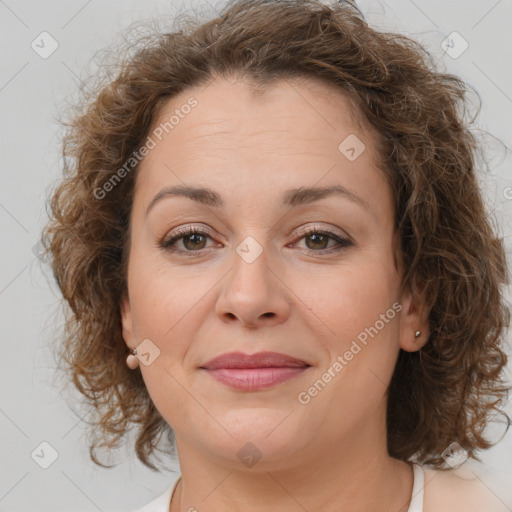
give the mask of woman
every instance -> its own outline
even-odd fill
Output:
[[[501,292],[508,275],[502,242],[495,237],[476,182],[474,160],[475,140],[461,118],[465,86],[457,77],[437,72],[420,46],[405,37],[373,31],[351,3],[329,6],[313,1],[237,1],[226,8],[218,18],[152,39],[124,64],[117,77],[104,85],[84,112],[73,120],[64,146],[66,175],[51,199],[52,220],[44,233],[57,281],[71,309],[62,356],[76,385],[98,413],[90,457],[98,464],[95,447],[114,448],[133,423],[140,426],[134,449],[144,465],[157,469],[150,459],[163,435],[176,446],[181,474],[166,491],[141,511],[293,510],[438,512],[507,510],[506,497],[497,498],[479,479],[464,479],[447,469],[491,446],[482,431],[509,389],[501,380],[506,357],[501,344],[510,317]]]

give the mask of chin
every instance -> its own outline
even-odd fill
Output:
[[[318,433],[318,428],[298,428],[296,413],[290,413],[293,409],[285,410],[264,408],[235,409],[225,414],[214,415],[231,435],[230,437],[222,427],[215,428],[215,433],[210,431],[210,436],[201,435],[204,449],[212,452],[212,456],[222,459],[224,463],[238,470],[245,465],[248,469],[259,470],[285,469],[291,467],[297,463],[297,453],[313,442]]]

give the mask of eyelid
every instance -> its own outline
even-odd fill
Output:
[[[210,229],[209,229],[203,225],[187,225],[185,226],[179,227],[172,230],[168,233],[163,236],[158,243],[159,246],[164,246],[174,239],[179,239],[186,236],[190,236],[192,234],[205,234],[213,239],[213,236]]]
[[[166,239],[171,240],[179,235],[184,236],[195,233],[205,233],[212,237],[211,231],[206,227],[202,225],[189,225],[182,227],[175,228],[169,235],[166,234],[162,239],[162,243],[166,243]],[[352,241],[351,237],[345,233],[336,231],[331,228],[325,227],[318,224],[314,224],[312,225],[302,226],[295,231],[295,236],[302,236],[310,234],[312,232],[321,231],[330,234],[345,238]]]
[[[333,228],[323,226],[318,224],[309,225],[300,227],[295,233],[296,236],[302,236],[310,234],[312,232],[320,232],[324,233],[345,239],[345,240],[353,242],[352,238],[349,235],[342,231],[338,231]]]
[[[324,254],[339,251],[355,244],[352,238],[344,232],[340,232],[332,228],[322,226],[318,224],[313,224],[298,228],[295,232],[295,243],[306,236],[315,233],[326,235],[332,240],[337,243],[337,246],[316,251],[312,249],[297,249],[301,252]],[[212,240],[215,238],[209,229],[203,225],[189,225],[176,228],[159,240],[158,247],[176,253],[187,254],[188,256],[205,254],[203,252],[212,250],[214,247],[199,249],[195,251],[191,251],[179,249],[173,249],[170,247],[183,238],[195,234],[205,235]]]

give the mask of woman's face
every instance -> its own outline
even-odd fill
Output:
[[[420,349],[413,332],[426,327],[409,295],[399,295],[400,276],[395,265],[393,198],[382,171],[377,168],[374,136],[353,122],[348,101],[341,93],[314,81],[280,81],[259,97],[251,97],[246,82],[217,79],[206,87],[189,89],[171,100],[153,126],[153,145],[139,167],[131,217],[131,242],[128,272],[129,299],[122,306],[123,336],[128,347],[139,347],[140,370],[155,406],[175,432],[179,451],[189,449],[227,465],[247,464],[246,455],[269,467],[290,467],[302,460],[336,451],[385,450],[386,392],[400,347],[410,351]],[[272,351],[299,360],[298,366],[275,356],[245,368],[229,357],[215,368],[207,362],[230,351],[248,355]],[[193,188],[212,191],[192,194]],[[190,236],[188,227],[199,232]]]

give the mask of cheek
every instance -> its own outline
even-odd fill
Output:
[[[316,275],[314,280],[316,284],[313,286],[310,279],[297,280],[297,295],[302,297],[308,308],[328,335],[333,348],[343,348],[344,343],[356,338],[359,333],[372,326],[380,319],[380,315],[385,313],[391,308],[397,297],[397,284],[395,276],[382,262],[375,260],[371,266],[367,265],[368,261],[348,265],[329,272],[324,277]],[[388,330],[389,322],[382,331]],[[378,327],[382,327],[380,321]]]
[[[205,277],[185,278],[182,272],[169,266],[169,264],[150,257],[138,259],[134,257],[129,271],[131,304],[134,330],[138,342],[148,338],[158,347],[159,355],[150,366],[139,365],[144,382],[155,406],[170,425],[179,425],[184,414],[190,416],[189,421],[192,421],[194,415],[200,413],[190,403],[190,395],[183,386],[187,378],[183,362],[190,347],[193,334],[193,325],[197,325],[204,303],[200,300],[205,294],[209,280]]]
[[[380,272],[376,266],[370,274],[365,267],[351,267],[351,271],[341,273],[338,279],[331,283],[328,294],[317,300],[318,306],[316,313],[329,327],[329,334],[318,338],[329,358],[321,365],[316,376],[305,387],[301,396],[304,401],[309,400],[318,415],[328,417],[329,428],[334,438],[339,434],[340,424],[347,430],[360,428],[360,422],[369,417],[384,399],[395,366],[399,348],[398,342],[400,305],[395,299],[393,281],[388,279],[385,271]]]
[[[315,321],[326,335],[318,337],[329,357],[321,371],[331,370],[338,377],[331,379],[335,383],[331,390],[337,389],[344,392],[349,388],[357,392],[356,397],[373,390],[378,394],[385,389],[391,377],[399,350],[399,318],[401,306],[397,300],[397,277],[393,269],[378,259],[360,258],[359,263],[352,263],[328,279],[328,286],[322,286],[322,292],[312,293],[313,287],[304,288],[303,293],[307,293],[315,314]],[[350,396],[345,396],[344,400],[351,401]],[[356,407],[358,403],[353,403],[349,407]],[[331,366],[338,360],[336,367]]]
[[[133,263],[129,270],[131,304],[135,334],[138,340],[149,338],[160,348],[163,362],[170,367],[177,364],[182,360],[190,346],[195,331],[213,307],[210,294],[214,292],[219,277],[205,266],[191,264],[187,266],[175,266],[161,256],[150,255],[145,257],[134,255]]]
[[[167,313],[174,310],[179,303],[173,290],[177,287],[175,283],[169,282],[168,273],[162,263],[140,252],[135,247],[131,254],[128,270],[128,285],[134,333],[139,341],[148,338],[160,345],[166,332],[172,328],[172,320]]]

